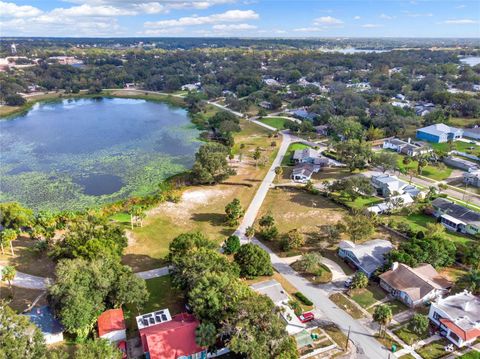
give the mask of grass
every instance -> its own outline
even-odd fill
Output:
[[[341,201],[343,203],[350,208],[355,209],[363,209],[374,205],[383,202],[383,200],[378,198],[379,197],[369,197],[371,196],[365,197],[359,197],[352,201],[341,197],[337,194],[337,200]],[[335,193],[331,195],[335,196]]]
[[[403,354],[400,358],[399,356],[399,359],[415,359],[415,357],[409,353],[404,355]]]
[[[345,348],[347,341],[347,336],[333,323],[328,323],[330,324],[320,325],[323,330],[324,330],[337,345],[337,346],[343,350]]]
[[[445,166],[440,167],[434,166],[430,164],[423,168],[421,175],[437,181],[441,181],[446,179],[450,176],[452,172],[452,168]],[[397,166],[402,172],[406,172],[410,169],[416,170],[418,166],[418,161],[412,160],[407,166],[402,162],[404,157],[400,155],[397,155]]]
[[[441,358],[450,354],[444,350],[445,345],[447,345],[450,343],[445,339],[440,339],[442,340],[435,341],[416,350],[416,352],[420,355],[425,359],[436,359]]]
[[[378,301],[384,299],[386,295],[384,291],[378,286],[373,284],[369,284],[366,288],[353,289],[349,291],[349,297],[362,307],[362,308],[367,309]]]
[[[281,130],[285,129],[285,122],[290,120],[280,117],[262,117],[259,121],[265,124],[275,128],[279,130]]]
[[[363,318],[364,316],[363,312],[359,309],[357,308],[355,304],[350,301],[347,297],[340,293],[335,293],[329,296],[329,298],[343,310],[345,311],[353,317],[351,318],[358,319]]]
[[[391,309],[394,316],[404,311],[410,309],[406,305],[401,302],[397,300],[394,300],[383,304],[387,304]],[[368,312],[372,314],[374,313],[375,309],[378,306],[373,306],[368,309]]]
[[[332,274],[330,269],[326,266],[323,264],[318,265],[316,270],[312,273],[303,271],[299,268],[299,260],[291,264],[291,266],[293,269],[300,273],[303,277],[307,278],[310,282],[317,284],[322,284],[331,282],[332,278]]]
[[[396,351],[403,349],[403,347],[391,337],[386,333],[382,336],[377,333],[375,336],[375,339],[385,346],[388,350],[391,350],[393,345],[397,346],[396,347]]]
[[[289,146],[282,161],[282,166],[287,166],[292,164],[292,158],[295,151],[301,149],[309,148],[312,147],[302,143],[293,143],[289,145]]]
[[[189,231],[200,231],[207,234],[209,238],[220,243],[236,229],[225,224],[225,206],[235,198],[239,199],[243,207],[247,208],[278,150],[270,146],[271,139],[268,137],[269,131],[257,125],[241,120],[242,131],[235,136],[236,150],[244,154],[242,162],[234,161],[232,165],[238,173],[228,179],[228,184],[218,184],[214,186],[191,186],[184,190],[184,199],[177,204],[165,203],[152,210],[144,222],[144,226],[135,228],[131,237],[130,246],[126,249],[123,262],[131,266],[135,271],[146,270],[165,265],[165,258],[168,253],[168,245],[176,236]],[[266,161],[265,165],[256,168],[251,155],[257,146],[263,148],[262,155]],[[245,147],[241,149],[239,145],[243,143]]]
[[[455,141],[454,144],[453,149],[457,151],[462,152],[474,154],[478,153],[480,149],[480,146],[467,142],[459,141]],[[433,149],[446,152],[450,151],[450,147],[449,143],[433,143],[431,144],[430,144]]]
[[[138,312],[136,308],[127,305],[125,317],[126,316],[127,329],[130,331],[135,331],[137,327],[136,326],[135,317],[138,315],[162,309],[169,309],[172,316],[185,311],[185,300],[182,292],[172,286],[170,275],[160,277],[147,280],[146,281],[147,288],[150,294],[148,300],[142,308]]]
[[[412,345],[420,340],[428,338],[428,331],[420,335],[411,331],[408,325],[406,325],[396,330],[394,330],[394,333],[408,345]]]
[[[459,359],[480,359],[480,352],[478,352],[474,350],[471,351],[466,353],[459,357]]]

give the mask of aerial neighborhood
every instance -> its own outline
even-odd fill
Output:
[[[0,115],[8,120],[0,122],[0,358],[17,359],[92,358],[167,359],[425,358],[480,358],[480,66],[465,61],[480,54],[478,41],[471,39],[446,40],[424,39],[312,39],[183,37],[133,38],[11,38],[0,45]],[[182,21],[209,22],[197,15]],[[340,26],[328,17],[317,21]]]

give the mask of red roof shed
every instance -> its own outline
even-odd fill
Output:
[[[124,318],[123,311],[120,307],[119,309],[111,309],[104,312],[98,317],[98,330],[99,338],[106,334],[116,331],[121,330],[125,330],[126,328]]]

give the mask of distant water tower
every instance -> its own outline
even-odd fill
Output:
[[[13,43],[11,45],[11,53],[12,55],[16,55],[17,54],[17,50],[16,45],[17,44]]]

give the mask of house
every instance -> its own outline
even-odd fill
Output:
[[[478,164],[468,160],[458,157],[450,156],[443,158],[443,162],[448,165],[452,167],[471,172],[478,170]]]
[[[305,324],[300,322],[293,310],[288,304],[291,299],[285,290],[277,280],[268,280],[263,282],[257,283],[250,286],[254,291],[262,295],[265,295],[271,299],[275,306],[280,307],[280,314],[286,325],[286,329],[289,335],[294,335],[302,331],[306,328]]]
[[[474,139],[480,139],[480,127],[476,126],[472,128],[467,128],[463,129],[463,136],[466,137]]]
[[[392,296],[404,303],[408,306],[413,307],[423,304],[427,304],[442,295],[447,293],[453,284],[445,278],[439,275],[437,271],[429,264],[423,264],[416,268],[412,268],[402,263],[395,262],[392,266],[392,269],[384,273],[379,276],[380,282],[380,286]]]
[[[63,341],[63,332],[64,328],[62,324],[56,319],[50,307],[45,305],[46,306],[35,307],[25,314],[29,319],[32,323],[38,327],[42,333],[46,344],[52,344],[57,343]]]
[[[259,104],[259,106],[265,109],[272,109],[272,107],[273,107],[271,103],[267,101],[261,101]]]
[[[128,89],[132,89],[135,88],[136,84],[134,83],[125,83],[125,84],[124,88]]]
[[[433,216],[439,219],[440,223],[449,230],[474,235],[479,233],[480,229],[480,213],[477,212],[443,198],[436,198],[431,204],[434,210]]]
[[[123,311],[120,307],[117,309],[111,309],[104,312],[99,316],[97,322],[98,332],[99,338],[107,339],[112,342],[118,342],[126,340],[126,329]]]
[[[441,333],[445,335],[447,339],[457,346],[460,347],[473,343],[476,339],[480,337],[480,299],[467,291],[465,291],[444,298],[440,298],[431,305],[429,312],[429,320],[440,328]]]
[[[318,151],[312,148],[308,147],[303,149],[295,150],[292,158],[295,163],[307,163],[314,164],[319,161],[322,157]]]
[[[352,88],[359,91],[365,91],[371,89],[371,86],[369,82],[358,82],[360,83],[346,84],[347,89],[348,88]]]
[[[262,81],[268,86],[281,86],[281,84],[276,80],[272,78],[267,78]]]
[[[320,170],[320,166],[311,164],[309,163],[300,163],[302,164],[297,164],[294,168],[292,172],[291,179],[296,182],[303,183],[305,183],[309,181],[314,173],[316,173]]]
[[[407,193],[404,194],[390,197],[387,201],[378,204],[367,208],[369,212],[377,214],[388,213],[394,210],[402,208],[410,205],[414,203],[414,201],[411,195]]]
[[[380,174],[378,175],[373,175],[371,179],[372,185],[376,189],[378,194],[382,195],[384,197],[396,196],[407,193],[413,198],[418,196],[421,191],[416,187],[398,179],[398,177],[387,174]]]
[[[432,103],[426,103],[424,104],[416,104],[414,107],[415,112],[417,116],[422,116],[422,117],[433,111],[435,109],[435,105]]]
[[[463,182],[469,185],[476,187],[480,187],[480,170],[475,170],[471,172],[465,172],[463,175]]]
[[[385,255],[393,249],[393,245],[388,240],[376,239],[359,244],[354,244],[353,242],[346,240],[340,242],[338,255],[346,261],[352,264],[359,270],[365,273],[369,277],[379,268],[385,264]]]
[[[408,156],[415,157],[415,156],[432,152],[432,149],[422,142],[412,142],[410,138],[406,141],[396,138],[391,138],[385,140],[382,145],[383,149],[390,149]]]
[[[139,316],[136,318],[144,353],[148,359],[176,359],[185,358],[198,359],[207,357],[207,353],[206,349],[197,345],[195,332],[200,323],[193,315],[186,313],[181,313],[171,318],[168,308]]]
[[[291,110],[290,112],[293,116],[302,120],[305,120],[312,121],[315,119],[316,115],[315,113],[311,113],[304,109],[294,109],[296,110]]]
[[[184,91],[195,91],[199,89],[201,85],[201,83],[195,83],[193,84],[186,84],[181,86],[181,90]]]
[[[417,129],[416,134],[417,139],[424,140],[428,142],[437,143],[442,143],[446,142],[450,140],[455,140],[463,137],[463,130],[459,128],[452,127],[441,123],[438,124],[434,124],[423,128]]]

